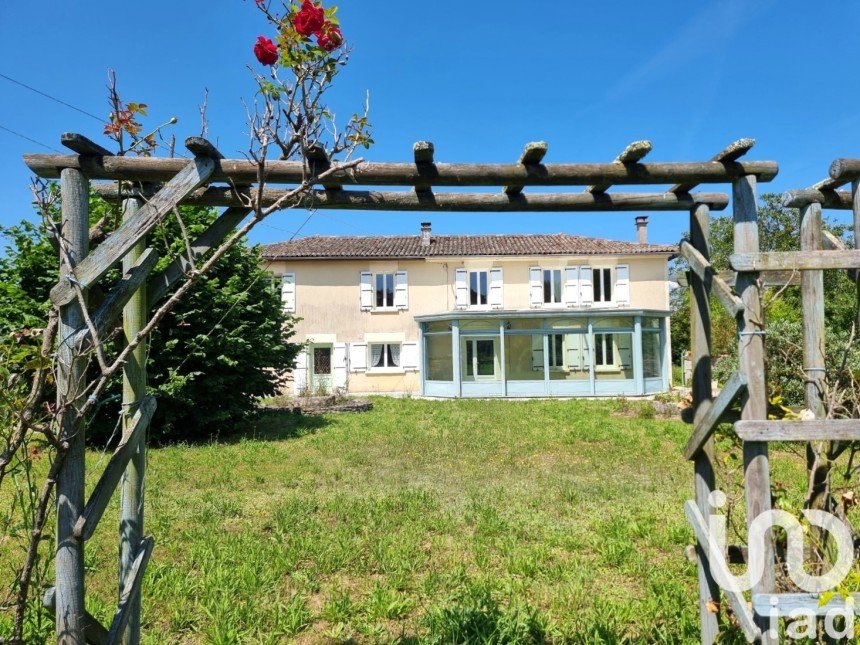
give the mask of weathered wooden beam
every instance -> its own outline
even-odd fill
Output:
[[[741,398],[741,413],[744,420],[767,419],[767,391],[765,369],[764,319],[761,292],[757,272],[738,272],[736,288],[744,304],[744,310],[738,318],[738,355],[739,371],[747,380],[746,393]],[[770,469],[767,444],[758,442],[745,442],[743,446],[746,519],[749,528],[754,520],[771,509]],[[748,175],[733,182],[733,247],[736,254],[756,253],[760,250],[756,187],[756,178]],[[761,571],[759,578],[753,582],[753,593],[769,593],[775,591],[775,557],[772,541],[764,539],[763,543],[754,543],[750,549],[750,566],[752,571]],[[753,616],[760,630],[762,642],[768,645],[777,641],[772,635],[768,617]]]
[[[108,630],[94,617],[89,612],[85,612],[83,632],[86,643],[93,645],[107,645],[108,639]],[[43,606],[51,612],[55,612],[56,606],[56,587],[51,587],[46,589],[43,598]]]
[[[191,161],[170,181],[139,211],[135,217],[125,222],[75,268],[73,279],[84,288],[92,285],[142,239],[186,196],[207,181],[215,167],[215,161],[208,157],[197,157]],[[51,301],[58,305],[70,303],[75,296],[71,278],[60,281],[51,291]]]
[[[192,136],[185,139],[185,146],[194,156],[207,157],[214,159],[223,159],[224,157],[222,153],[208,140],[202,137],[198,137]]]
[[[719,571],[724,579],[730,579],[732,575],[729,569],[721,549],[710,533],[707,523],[693,500],[688,500],[685,504],[685,514],[693,529],[699,544],[705,553],[710,567]],[[754,642],[762,636],[760,628],[755,624],[753,615],[742,593],[731,589],[722,589],[727,598],[748,642]]]
[[[854,158],[838,158],[832,162],[829,171],[831,179],[845,183],[849,182],[856,178],[860,177],[860,159]]]
[[[778,172],[778,163],[770,161],[708,162],[618,163],[584,163],[528,164],[437,163],[433,164],[363,162],[356,167],[337,170],[330,179],[353,185],[413,186],[422,181],[434,186],[504,186],[521,184],[527,186],[583,186],[607,182],[617,185],[683,183],[725,183],[745,175],[754,175],[761,181],[771,181]],[[152,157],[97,157],[49,154],[24,155],[24,161],[36,175],[46,178],[56,178],[63,167],[80,169],[90,179],[125,180],[139,182],[161,182],[170,180],[182,169],[187,160]],[[218,161],[210,180],[238,185],[255,183],[257,179],[257,164],[249,159],[225,159]],[[266,161],[266,178],[269,183],[299,184],[306,176],[306,165],[301,161]]]
[[[822,229],[822,248],[829,250],[837,250],[841,251],[845,250],[849,250],[844,241],[826,229]],[[846,273],[850,280],[856,281],[859,272],[855,269],[846,269]]]
[[[145,251],[134,265],[125,272],[115,286],[108,294],[91,318],[99,339],[103,341],[110,333],[119,319],[125,306],[139,287],[145,283],[150,272],[158,262],[159,257],[157,252],[150,248]],[[92,341],[90,330],[85,327],[78,331],[74,342],[75,346],[82,352],[87,349]]]
[[[729,379],[720,393],[711,405],[707,407],[706,411],[696,423],[694,431],[684,450],[685,459],[693,459],[699,452],[704,444],[712,435],[716,427],[734,402],[746,391],[746,378],[742,373],[736,372]]]
[[[85,391],[86,361],[71,343],[75,334],[84,323],[81,305],[74,297],[59,308],[58,344],[56,362],[56,408],[59,414],[59,441],[66,444],[65,456],[58,473],[56,487],[56,543],[55,560],[56,582],[56,634],[59,642],[82,642],[85,624],[84,544],[74,536],[74,526],[84,506],[85,494],[85,426],[77,414],[78,400]],[[62,170],[61,185],[61,235],[66,251],[60,258],[60,279],[63,283],[86,259],[89,246],[89,183],[80,171],[71,168]],[[87,305],[85,291],[83,307]]]
[[[693,420],[699,423],[711,405],[713,396],[712,391],[710,289],[710,284],[691,271],[690,276],[691,289],[690,320],[691,344],[693,366],[691,389],[693,408]],[[719,607],[720,591],[709,566],[707,557],[701,546],[697,544],[695,550],[699,591],[700,641],[703,645],[713,645],[719,634],[720,611],[713,611],[714,607]],[[694,464],[694,485],[696,506],[703,515],[711,515],[711,494],[716,487],[716,478],[713,461],[713,441],[705,441],[697,454]],[[710,211],[706,205],[700,205],[690,211],[690,243],[707,260],[709,252]]]
[[[526,144],[523,152],[520,157],[518,163],[524,165],[535,165],[540,164],[548,150],[548,144],[544,141],[532,142]],[[503,188],[503,192],[509,195],[513,195],[521,193],[523,189],[523,184],[513,184]]]
[[[802,271],[801,302],[802,306],[803,350],[803,367],[806,379],[804,384],[806,407],[814,413],[818,419],[826,415],[823,403],[825,372],[825,322],[824,277],[823,271]],[[802,251],[815,252],[822,249],[822,209],[820,204],[812,203],[800,208],[800,243]]]
[[[431,164],[434,162],[434,156],[435,148],[433,143],[429,141],[418,141],[413,144],[413,150],[414,160],[416,164],[426,163]]]
[[[234,207],[226,210],[197,238],[191,243],[190,253],[195,260],[201,257],[227,237],[252,210],[242,207]],[[183,276],[191,270],[191,265],[186,253],[182,253],[164,270],[151,278],[147,284],[148,310],[152,310],[170,288]]]
[[[122,411],[123,437],[137,435],[119,485],[120,493],[118,591],[122,592],[132,571],[136,550],[144,536],[144,507],[148,419],[144,424],[138,416],[143,405],[149,405],[147,398],[147,365],[149,350],[149,339],[143,339],[129,354],[123,366]],[[126,346],[136,342],[139,334],[149,320],[146,283],[142,282],[123,308],[123,339]],[[140,645],[140,626],[141,602],[139,593],[130,603],[128,625],[123,641],[126,645]],[[123,257],[123,268],[128,271],[147,254],[145,237]],[[140,197],[130,197],[123,202],[123,222],[129,221],[137,215],[144,202]],[[192,142],[190,138],[185,145],[195,154],[212,156],[220,154],[208,141]],[[151,416],[154,406],[143,413]]]
[[[782,206],[793,208],[799,208],[812,203],[817,203],[826,208],[838,210],[851,210],[851,196],[849,191],[842,191],[818,189],[812,189],[790,190],[784,193],[781,199]]]
[[[61,136],[61,144],[80,155],[99,156],[103,156],[108,157],[113,155],[113,153],[82,135],[75,133],[63,133]]]
[[[799,612],[806,616],[826,616],[831,612],[851,612],[843,615],[856,615],[857,609],[860,604],[860,593],[851,593],[852,602],[848,604],[847,599],[838,594],[834,595],[827,603],[821,603],[821,594],[813,593],[781,593],[777,594],[752,594],[752,605],[756,613],[781,617],[797,617]]]
[[[117,609],[108,634],[108,645],[114,645],[120,642],[130,617],[130,608],[134,599],[139,595],[142,583],[143,576],[154,546],[154,542],[152,536],[147,536],[140,543],[137,549],[137,553],[126,584],[121,594]]]
[[[724,193],[702,193],[684,194],[662,193],[615,193],[611,194],[571,193],[535,193],[512,195],[501,193],[439,193],[403,191],[376,191],[344,190],[333,194],[318,190],[297,201],[296,207],[312,206],[317,209],[337,209],[399,211],[540,212],[577,211],[687,211],[699,204],[706,204],[713,210],[723,210],[728,204],[728,196]],[[249,199],[254,199],[256,189],[238,189],[231,187],[211,186],[188,194],[180,203],[203,206],[225,206],[233,208],[244,208]],[[94,191],[106,200],[115,201],[122,198],[114,184],[95,184]],[[262,205],[266,207],[278,202],[288,191],[279,189],[263,189]]]
[[[308,163],[308,173],[312,176],[317,176],[331,168],[331,161],[324,147],[320,145],[315,145],[308,148],[304,153]],[[323,187],[328,191],[340,191],[343,187],[342,183],[328,179],[322,182]]]
[[[743,138],[733,142],[711,158],[711,162],[729,163],[734,162],[748,152],[755,144],[755,139]],[[679,193],[688,192],[696,186],[699,182],[687,181],[689,182],[680,182],[669,189],[669,192],[674,192]]]
[[[122,477],[128,463],[135,451],[139,440],[143,436],[156,408],[156,400],[151,396],[146,396],[131,420],[127,433],[111,457],[103,473],[92,492],[88,501],[74,527],[74,535],[76,539],[86,541],[92,536],[116,488]]]
[[[779,271],[767,272],[760,277],[760,281],[764,287],[801,286],[801,271],[786,271]],[[737,272],[729,270],[724,271],[720,271],[716,274],[718,278],[724,282],[730,287],[734,287],[737,277]],[[683,287],[688,287],[688,282],[685,273],[677,273],[674,278],[677,283]]]
[[[413,152],[414,160],[416,165],[432,165],[434,161],[435,148],[433,143],[428,141],[418,141],[413,144]],[[431,185],[424,181],[416,183],[413,187],[416,192],[429,192],[431,189]]]
[[[778,441],[855,441],[860,440],[860,419],[816,419],[805,421],[783,420],[743,420],[735,423],[735,430],[739,437],[746,441],[757,441],[761,442]]]
[[[652,149],[652,143],[648,140],[635,141],[627,145],[623,151],[615,158],[614,163],[619,163],[623,164],[632,163],[636,163],[646,156]],[[609,183],[593,184],[586,187],[585,191],[594,193],[599,192],[604,192],[613,184]]]
[[[731,287],[717,275],[711,264],[687,240],[681,240],[679,247],[680,254],[688,263],[692,271],[704,282],[733,317],[737,316],[743,309],[744,305],[740,298],[733,293]]]
[[[814,252],[799,251],[789,252],[773,252],[737,253],[730,256],[730,263],[736,271],[814,270],[824,270],[855,269],[860,268],[860,251],[854,250],[826,251],[822,250]]]

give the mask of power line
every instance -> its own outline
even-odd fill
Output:
[[[51,100],[92,118],[102,123],[107,123],[106,120],[91,113],[44,92],[4,74],[0,73],[0,77]]]
[[[21,133],[6,127],[0,124],[0,130],[3,130],[20,138],[40,146],[58,153],[63,154],[62,152],[48,145],[36,140],[29,137]]]

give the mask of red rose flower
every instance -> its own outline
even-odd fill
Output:
[[[254,46],[253,50],[256,57],[259,62],[264,65],[274,65],[278,59],[278,50],[276,45],[269,39],[259,35],[257,42]]]
[[[325,51],[330,52],[341,46],[343,42],[343,35],[338,27],[326,21],[317,37],[317,44]]]
[[[310,36],[319,33],[325,22],[325,17],[324,10],[309,0],[304,0],[302,7],[294,17],[293,24],[297,32],[304,36]]]

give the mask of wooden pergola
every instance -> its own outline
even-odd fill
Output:
[[[710,159],[696,162],[646,162],[652,143],[640,140],[629,145],[612,161],[593,163],[544,163],[547,143],[528,143],[516,164],[437,163],[431,142],[415,143],[412,161],[397,163],[363,163],[344,169],[318,149],[307,150],[304,161],[268,161],[262,166],[245,159],[225,159],[209,141],[191,137],[185,142],[191,158],[117,157],[81,135],[65,134],[60,140],[72,153],[25,155],[25,163],[38,177],[60,179],[62,192],[62,235],[69,252],[61,263],[59,283],[51,291],[51,301],[60,308],[58,379],[58,410],[72,411],[62,416],[61,440],[68,444],[57,482],[56,587],[47,593],[46,602],[54,608],[59,642],[140,642],[139,610],[141,579],[155,542],[143,532],[143,489],[147,427],[156,403],[146,392],[145,346],[137,345],[124,366],[123,437],[89,499],[85,499],[84,430],[80,413],[85,376],[81,356],[100,337],[109,335],[121,317],[126,342],[140,341],[153,307],[170,288],[195,271],[193,261],[218,245],[257,207],[274,204],[299,185],[309,188],[291,207],[396,211],[524,212],[688,211],[691,235],[678,249],[691,265],[690,281],[699,315],[693,320],[697,360],[693,387],[696,429],[688,454],[695,462],[696,514],[709,515],[708,495],[716,487],[710,458],[711,432],[731,401],[741,395],[745,432],[751,432],[767,420],[764,372],[764,342],[757,272],[775,263],[758,252],[756,183],[771,181],[779,171],[776,162],[741,160],[755,143],[747,138],[733,143]],[[119,602],[112,624],[106,629],[84,610],[84,544],[93,534],[116,487],[121,487]],[[153,275],[158,253],[146,244],[147,237],[179,203],[226,207],[213,224],[163,271]],[[741,371],[716,400],[711,400],[708,293],[712,290],[739,320]],[[726,192],[693,192],[702,184],[732,184],[737,279],[734,291],[715,275],[708,262],[707,235],[711,210],[724,210],[730,201]],[[758,439],[745,445],[749,517],[769,507],[766,443]],[[123,224],[94,249],[89,250],[88,199],[90,191],[123,204]],[[720,624],[709,600],[720,598],[709,571],[714,557],[701,545],[697,548],[703,642],[713,642]],[[124,273],[96,311],[87,312],[86,291],[121,261]],[[752,626],[760,634],[761,619],[744,607],[735,608]],[[612,191],[617,186],[657,186],[650,192]],[[760,594],[773,593],[772,574],[754,592]],[[443,191],[447,187],[485,189],[477,192]],[[533,187],[554,187],[560,192],[532,192]],[[773,573],[773,554],[765,556]]]

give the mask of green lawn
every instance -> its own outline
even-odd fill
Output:
[[[146,642],[418,642],[698,642],[696,572],[682,554],[692,538],[683,514],[683,502],[692,495],[692,468],[680,455],[691,428],[677,421],[612,416],[619,403],[591,401],[430,401],[376,398],[373,412],[310,417],[267,412],[253,436],[196,446],[180,446],[150,450],[146,497],[148,530],[157,542],[145,584],[143,617]],[[114,609],[116,499],[87,552],[89,609],[107,625]],[[97,479],[99,453],[90,453],[89,486]]]

